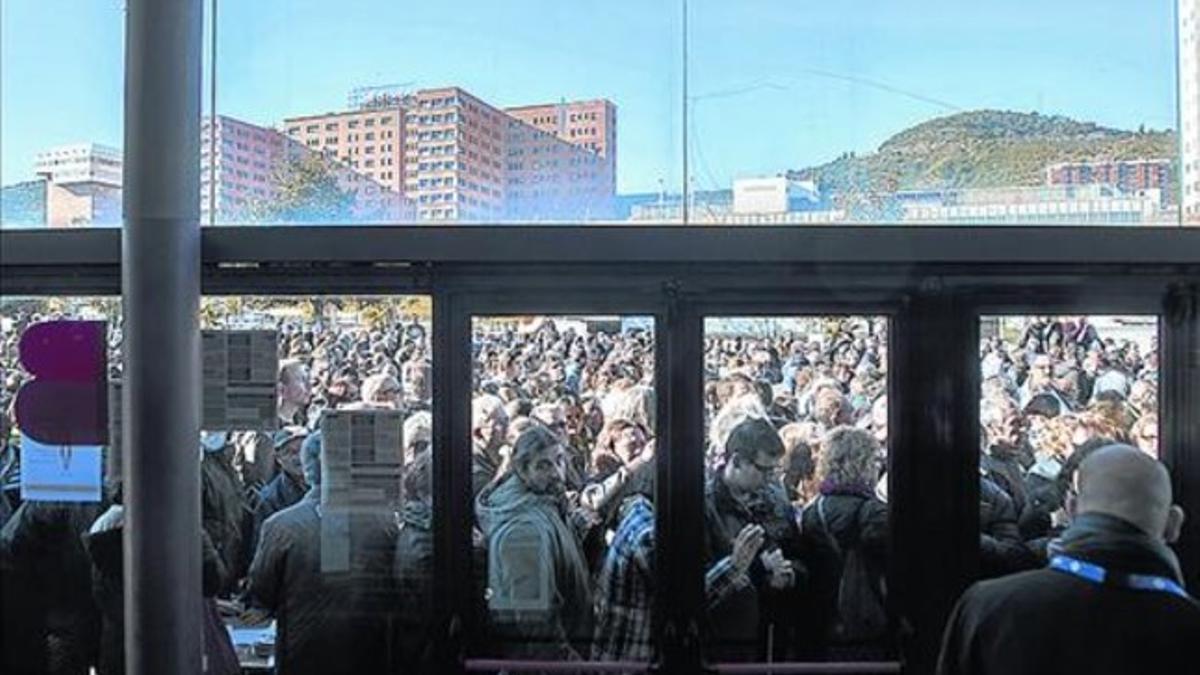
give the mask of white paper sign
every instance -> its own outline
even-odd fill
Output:
[[[349,516],[360,514],[384,514],[397,511],[400,506],[402,471],[402,444],[403,412],[390,410],[356,410],[352,411],[326,411],[321,418],[322,453],[321,474],[322,541],[322,572],[349,570],[350,555],[353,545]]]
[[[22,500],[39,501],[98,502],[101,498],[102,474],[102,446],[63,446],[43,444],[22,434],[20,440],[20,451],[21,471],[20,492]]]
[[[203,368],[203,403],[202,428],[208,431],[229,431],[249,429],[274,430],[278,427],[276,408],[276,389],[278,362],[278,336],[276,331],[202,331]]]

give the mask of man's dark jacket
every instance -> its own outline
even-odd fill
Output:
[[[766,484],[744,501],[737,499],[719,475],[713,475],[707,480],[705,494],[705,530],[706,564],[711,565],[731,554],[737,536],[746,525],[757,524],[764,529],[763,553],[778,549],[792,565],[795,582],[791,588],[776,590],[769,586],[767,570],[757,557],[748,571],[752,585],[726,598],[710,616],[709,626],[714,642],[709,648],[710,658],[738,661],[766,660],[768,627],[774,632],[775,660],[784,660],[794,657],[787,651],[800,639],[796,635],[803,592],[807,586],[808,570],[802,555],[802,544],[794,509],[782,485],[775,481]]]
[[[249,595],[255,603],[274,613],[278,623],[277,652],[277,675],[376,672],[387,667],[387,613],[394,605],[391,575],[396,533],[394,522],[368,514],[351,514],[348,529],[332,528],[336,521],[331,519],[326,541],[322,542],[322,521],[337,516],[321,513],[316,487],[298,503],[271,516],[263,525],[259,546],[249,572]],[[322,569],[322,546],[349,547],[349,566]]]
[[[938,667],[939,675],[1041,674],[1084,673],[1091,675],[1194,672],[1194,648],[1200,640],[1200,608],[1195,601],[1163,592],[1134,590],[1115,584],[1098,584],[1065,572],[1046,568],[973,584],[961,598],[948,622]],[[1110,575],[1145,574],[1180,580],[1178,564],[1171,550],[1123,520],[1100,514],[1082,514],[1056,543],[1055,551],[1105,568]]]
[[[307,492],[307,488],[302,481],[289,475],[286,471],[279,471],[274,478],[259,491],[253,513],[253,522],[248,541],[248,552],[251,560],[256,551],[262,524],[271,516],[299,502]]]
[[[1004,490],[986,476],[981,476],[980,485],[980,555],[981,575],[985,579],[1037,567],[1038,559],[1024,544],[1019,532],[1017,513],[1012,500]]]

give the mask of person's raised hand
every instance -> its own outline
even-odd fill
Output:
[[[754,524],[745,526],[738,534],[734,542],[731,557],[733,565],[739,573],[746,573],[765,540],[765,533],[762,527]]]

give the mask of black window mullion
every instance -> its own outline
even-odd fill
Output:
[[[668,434],[658,445],[657,506],[658,593],[659,641],[663,658],[660,664],[662,673],[699,672],[701,664],[701,627],[704,620],[703,591],[704,558],[702,520],[704,511],[703,328],[701,316],[681,300],[677,286],[668,285],[666,319],[656,333],[666,357],[658,372],[665,373],[666,424],[659,424]]]
[[[978,324],[968,304],[933,280],[914,293],[894,324],[895,336],[889,345],[893,366],[889,371],[889,427],[890,443],[889,496],[891,523],[889,604],[899,624],[903,662],[909,672],[933,672],[943,624],[957,597],[975,575],[978,564],[978,500],[977,363]]]
[[[432,344],[433,364],[433,422],[435,443],[433,458],[434,598],[435,616],[430,618],[437,628],[434,646],[439,673],[461,673],[468,639],[481,627],[475,626],[473,569],[471,564],[472,536],[470,411],[471,377],[470,317],[454,296],[443,287],[434,291]]]
[[[1166,294],[1163,317],[1160,323],[1160,455],[1171,471],[1175,500],[1193,520],[1200,512],[1200,284],[1173,286]],[[1194,589],[1200,586],[1200,528],[1193,522],[1186,524],[1176,548],[1188,587]]]

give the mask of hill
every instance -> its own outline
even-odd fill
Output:
[[[825,194],[833,195],[835,202],[855,201],[854,196],[920,189],[1031,186],[1044,184],[1046,166],[1059,162],[1176,157],[1174,131],[1120,130],[1058,116],[991,110],[965,112],[929,120],[896,134],[880,145],[876,152],[862,156],[849,153],[825,164],[789,172],[790,177],[815,180]]]

